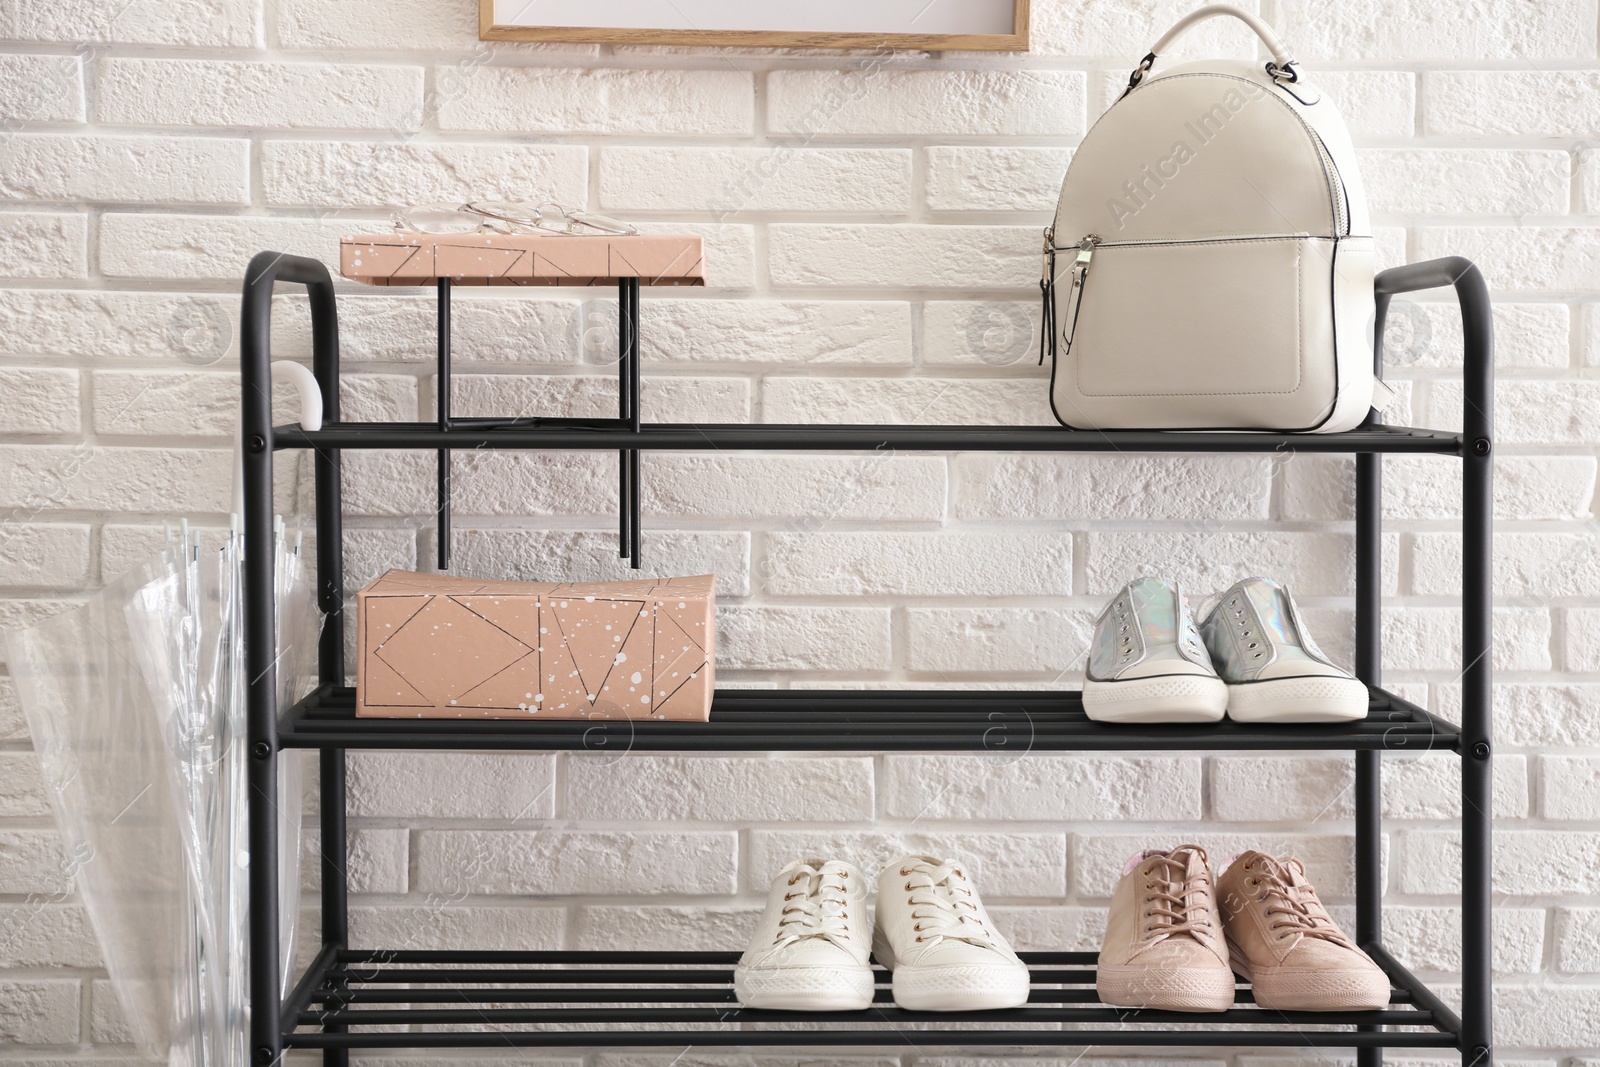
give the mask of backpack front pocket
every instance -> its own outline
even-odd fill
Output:
[[[1302,258],[1311,238],[1283,238],[1155,244],[1102,244],[1095,250],[1092,268],[1085,277],[1070,350],[1079,390],[1086,396],[1166,396],[1220,394],[1278,394],[1294,392],[1301,385],[1304,341],[1301,317]]]

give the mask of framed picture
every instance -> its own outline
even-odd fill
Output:
[[[748,0],[480,0],[480,38],[487,40],[793,48],[1026,51],[1028,47],[1029,0],[812,0],[799,4],[752,3]]]

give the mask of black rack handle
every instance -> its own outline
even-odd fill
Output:
[[[247,674],[248,784],[252,801],[248,807],[251,911],[249,967],[253,1010],[250,1035],[253,1062],[271,1064],[281,1060],[283,1041],[279,1015],[280,966],[278,884],[276,649],[273,542],[273,450],[270,325],[274,287],[279,280],[306,286],[312,320],[313,372],[321,392],[325,417],[336,425],[339,419],[339,351],[334,285],[326,266],[315,259],[265,251],[250,260],[243,285],[240,330],[242,464],[244,513],[240,518],[245,556],[243,630]],[[321,446],[314,457],[318,514],[333,517],[335,536],[317,539],[317,586],[319,606],[328,617],[321,636],[319,670],[323,684],[343,684],[342,612],[343,578],[338,518],[341,511],[338,449]],[[340,847],[336,859],[324,852],[322,887],[325,942],[342,945],[345,941],[346,889]],[[326,752],[320,755],[324,786],[343,790],[343,752]],[[343,805],[322,808],[324,840],[344,841]]]
[[[1382,271],[1376,278],[1375,357],[1381,355],[1381,337],[1389,302],[1395,294],[1435,288],[1453,287],[1462,315],[1464,368],[1462,546],[1462,754],[1462,978],[1460,1047],[1468,1064],[1488,1064],[1492,1054],[1492,902],[1490,898],[1492,834],[1492,658],[1493,392],[1494,360],[1492,307],[1486,281],[1476,264],[1463,257],[1446,257]]]

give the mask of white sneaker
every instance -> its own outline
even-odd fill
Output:
[[[810,1011],[866,1009],[872,1002],[875,982],[869,964],[870,943],[865,880],[861,872],[845,862],[812,858],[799,859],[785,867],[774,881],[757,932],[735,969],[734,986],[738,1001],[746,1007],[782,1010]]]
[[[1201,629],[1208,651],[1228,689],[1227,714],[1233,720],[1250,723],[1296,723],[1352,721],[1368,715],[1368,688],[1347,671],[1333,664],[1321,651],[1309,633],[1288,590],[1265,578],[1247,578],[1207,601],[1201,609]]]
[[[971,881],[954,861],[908,855],[887,865],[879,879],[873,951],[880,963],[893,972],[894,1003],[907,1010],[946,1011],[1019,1007],[1028,1000],[1030,980],[1027,968],[992,924]]]
[[[1219,721],[1227,708],[1229,691],[1213,666],[1182,590],[1173,582],[1150,577],[1135,578],[1116,595],[1097,619],[1082,691],[1084,709],[1089,720],[1111,723],[1182,723]]]

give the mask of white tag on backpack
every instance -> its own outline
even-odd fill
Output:
[[[1375,378],[1373,382],[1372,408],[1381,412],[1387,409],[1397,399],[1397,393],[1381,379]]]

